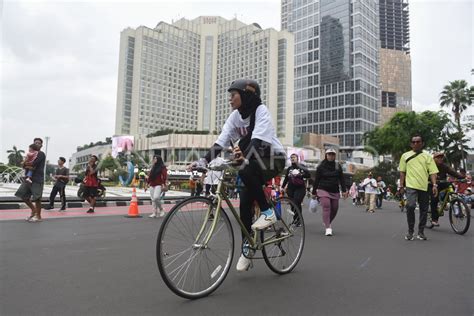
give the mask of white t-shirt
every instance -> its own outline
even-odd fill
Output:
[[[262,104],[256,109],[255,124],[251,139],[259,139],[272,145],[273,151],[275,153],[285,153],[283,146],[276,136],[276,134],[268,108]],[[247,134],[250,123],[250,116],[243,120],[238,110],[234,110],[227,119],[223,127],[222,131],[217,140],[216,143],[222,147],[229,147],[231,139],[234,143],[236,142]]]
[[[373,178],[366,178],[363,183],[363,186],[365,186],[365,193],[372,193],[376,194],[378,193],[377,184],[376,180]]]
[[[384,181],[382,180],[378,182],[377,181],[378,190],[378,194],[382,194],[383,193],[385,188],[386,188],[386,185]]]
[[[220,177],[221,179],[222,173],[224,171],[210,170],[209,170],[206,175],[205,179],[204,180],[204,184],[217,185],[219,182]],[[224,160],[224,159],[220,157],[216,157],[215,159],[211,161],[211,163],[213,162],[219,165],[220,163],[221,165]]]

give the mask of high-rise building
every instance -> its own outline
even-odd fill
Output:
[[[270,109],[279,138],[286,144],[292,144],[293,136],[293,34],[286,31],[279,32],[273,29],[263,29],[256,23],[248,25],[241,22],[236,19],[230,20],[214,16],[202,16],[193,20],[181,19],[171,24],[160,22],[154,29],[142,26],[136,29],[128,28],[121,32],[116,120],[116,134],[144,135],[163,129],[220,131],[231,110],[227,89],[235,79],[248,78],[257,80],[261,86],[262,100]]]
[[[295,116],[294,125],[296,138],[306,132],[331,135],[339,138],[341,150],[348,152],[362,148],[362,135],[376,126],[379,119],[379,78],[378,74],[379,44],[378,0],[282,0],[282,16],[281,23],[282,29],[292,32],[295,36]]]
[[[383,124],[389,120],[395,113],[402,111],[411,111],[412,107],[411,96],[411,62],[410,53],[408,0],[380,0],[379,6],[380,28],[380,39],[381,43],[380,56],[381,105],[381,116],[380,123]]]

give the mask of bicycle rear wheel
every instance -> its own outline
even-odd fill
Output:
[[[450,224],[455,233],[460,234],[460,235],[464,234],[468,231],[470,224],[470,210],[466,203],[462,200],[458,198],[455,198],[450,201],[449,214],[449,218]]]
[[[156,254],[159,271],[166,285],[176,294],[184,298],[193,299],[204,297],[216,290],[224,280],[232,263],[234,244],[234,237],[230,221],[226,213],[221,208],[220,215],[216,217],[216,206],[210,199],[198,197],[185,200],[176,205],[168,214],[161,225],[157,239]],[[215,229],[208,243],[203,244],[214,222],[217,221]],[[209,218],[209,214],[214,214],[214,219]]]
[[[291,272],[296,266],[301,257],[303,251],[305,238],[305,230],[304,221],[300,211],[295,203],[289,197],[281,197],[274,205],[281,208],[281,219],[265,230],[261,230],[261,239],[262,243],[272,239],[286,237],[282,240],[274,243],[269,244],[263,247],[262,252],[264,260],[268,267],[274,272],[278,274],[285,274]]]

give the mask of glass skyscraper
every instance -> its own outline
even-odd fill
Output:
[[[340,149],[349,152],[356,149],[361,149],[363,134],[376,126],[379,119],[379,78],[378,74],[379,46],[379,15],[378,0],[282,0],[282,12],[281,27],[295,34],[295,86],[294,126],[295,138],[306,132],[336,136],[340,141]]]

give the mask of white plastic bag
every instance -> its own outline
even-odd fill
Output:
[[[319,200],[317,199],[311,199],[310,201],[309,208],[309,212],[312,213],[316,213],[318,209],[318,207],[320,204]]]

